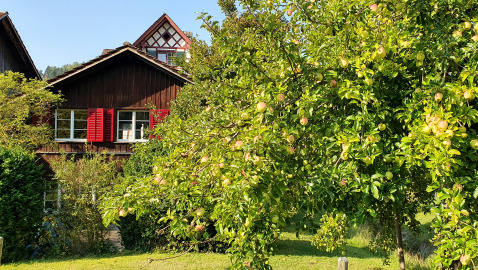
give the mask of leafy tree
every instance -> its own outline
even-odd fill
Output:
[[[62,100],[60,96],[52,93],[47,89],[47,83],[37,80],[31,80],[27,79],[21,74],[8,71],[0,75],[0,144],[4,146],[20,146],[28,148],[34,148],[48,143],[51,139],[51,130],[48,123],[50,115],[50,108]],[[44,121],[38,120],[36,124],[32,125],[33,119],[41,119]]]
[[[216,61],[203,68],[204,61],[192,59],[189,70],[198,83],[185,88],[181,95],[191,95],[195,92],[209,95],[180,117],[173,115],[157,130],[169,152],[168,156],[157,157],[152,176],[140,178],[104,209],[107,223],[118,218],[118,209],[129,207],[139,215],[145,214],[142,205],[153,198],[165,198],[167,214],[161,221],[167,222],[174,234],[189,237],[198,242],[212,240],[203,228],[212,223],[218,232],[215,238],[229,243],[234,268],[245,267],[267,269],[272,246],[289,218],[301,211],[312,217],[324,211],[337,214],[345,213],[354,222],[374,221],[381,232],[374,245],[386,255],[396,246],[398,250],[401,270],[405,268],[401,229],[403,224],[416,226],[415,214],[425,206],[434,206],[437,253],[435,263],[438,268],[470,267],[478,251],[476,230],[478,225],[476,169],[478,142],[475,138],[477,115],[474,99],[478,41],[477,2],[412,0],[406,2],[391,0],[378,2],[353,0],[325,1],[244,1],[234,2],[241,5],[241,13],[228,1],[220,1],[227,16],[221,27],[204,14],[205,25],[211,30]],[[177,111],[184,112],[184,96]]]
[[[66,72],[71,70],[81,65],[83,63],[75,62],[71,63],[73,64],[66,64],[60,67],[52,66],[47,66],[44,73],[42,75],[43,80],[46,81],[47,81]]]

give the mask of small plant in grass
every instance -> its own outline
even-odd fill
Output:
[[[336,250],[342,251],[342,255],[346,256],[345,255],[346,247],[346,238],[348,230],[347,218],[345,214],[338,214],[328,213],[323,215],[320,221],[321,225],[314,237],[312,244],[320,250],[324,250],[327,252],[332,252]]]

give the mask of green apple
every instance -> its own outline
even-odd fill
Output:
[[[470,144],[473,149],[478,149],[478,141],[477,139],[473,139],[475,140],[470,141]]]
[[[258,167],[262,167],[263,163],[262,159],[258,156],[255,156],[254,159],[253,163]]]
[[[225,186],[228,186],[230,184],[230,180],[227,178],[225,178],[222,183],[224,187]]]
[[[464,133],[467,131],[466,127],[462,126],[460,127],[459,128],[459,132]]]
[[[284,102],[285,100],[285,95],[283,94],[278,94],[276,98],[278,102]]]
[[[341,67],[346,68],[348,65],[348,60],[344,58],[340,58],[340,63]]]
[[[416,57],[417,61],[423,61],[425,58],[425,54],[421,51],[417,53]]]
[[[429,134],[431,132],[431,128],[427,125],[428,126],[423,127],[422,132],[425,134]]]
[[[370,165],[373,164],[373,161],[371,157],[370,156],[366,156],[364,159],[364,161],[367,167],[368,166]]]
[[[196,214],[198,217],[200,216],[203,216],[205,212],[205,208],[203,207],[199,207],[198,209],[197,207]]]
[[[278,215],[274,215],[271,220],[273,223],[277,223],[279,220],[279,216]]]
[[[442,120],[440,120],[437,125],[437,129],[438,127],[439,131],[443,131],[442,132],[446,130],[448,126],[448,123],[446,121]]]
[[[370,86],[371,85],[373,84],[373,79],[369,78],[366,78],[365,81],[366,84]]]
[[[309,120],[305,117],[302,117],[300,120],[300,124],[303,126],[307,125],[308,121]]]
[[[460,257],[460,262],[463,263],[461,264],[465,266],[468,265],[471,261],[471,257],[470,255],[466,255],[462,254]]]
[[[373,4],[369,5],[370,10],[374,13],[377,13],[378,12],[378,8],[377,4]]]
[[[389,180],[391,180],[393,177],[393,173],[389,171],[388,170],[385,174],[385,177]]]
[[[250,119],[250,116],[248,112],[244,112],[242,113],[241,114],[241,119],[246,121]]]
[[[443,141],[443,145],[447,148],[449,148],[451,145],[451,140],[447,139]]]
[[[471,29],[472,26],[470,22],[469,21],[465,21],[467,22],[464,22],[464,29],[468,30]]]
[[[379,58],[384,58],[386,55],[386,51],[384,47],[380,47],[377,52],[377,56],[379,56]]]
[[[381,123],[381,124],[378,125],[378,129],[381,131],[384,131],[386,128],[386,124]]]
[[[466,91],[463,93],[463,97],[467,100],[472,100],[476,97],[475,96],[473,92],[466,90],[468,91]]]
[[[337,87],[337,81],[335,80],[331,80],[330,84],[332,88],[333,86],[333,88]]]
[[[204,225],[202,224],[199,224],[195,225],[194,231],[199,232],[203,230],[204,229]]]
[[[316,76],[316,80],[320,82],[321,81],[323,80],[323,75],[320,73],[319,72]]]
[[[256,107],[256,111],[260,113],[264,112],[266,110],[267,106],[265,102],[260,102],[258,103],[257,103]]]

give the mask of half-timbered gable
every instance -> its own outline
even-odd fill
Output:
[[[11,20],[7,12],[0,12],[0,72],[10,71],[23,73],[28,78],[32,78],[41,79],[41,78],[27,50]]]
[[[62,93],[66,101],[52,113],[52,126],[55,130],[55,139],[58,146],[41,149],[38,153],[51,154],[57,154],[61,148],[67,152],[84,153],[88,151],[100,152],[105,151],[117,155],[129,155],[131,151],[131,143],[147,141],[150,135],[149,131],[169,113],[170,101],[176,98],[179,90],[185,83],[191,83],[190,79],[181,74],[177,70],[126,42],[122,47],[106,52],[97,58],[61,75],[56,77],[49,81],[53,91]]]
[[[163,14],[147,31],[143,33],[133,45],[139,48],[144,52],[159,59],[160,60],[173,66],[171,56],[185,57],[187,61],[190,57],[188,50],[191,43],[189,36],[191,35],[190,32],[183,32],[171,19],[167,14]]]

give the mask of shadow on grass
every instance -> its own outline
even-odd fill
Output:
[[[337,251],[330,253],[323,251],[318,250],[317,248],[312,245],[310,241],[295,239],[297,240],[282,240],[278,241],[275,248],[274,255],[304,256],[312,256],[335,257],[342,257],[341,252]],[[353,258],[380,258],[380,256],[371,252],[368,248],[363,248],[351,246],[347,246],[347,252],[346,256]]]
[[[46,263],[50,263],[70,261],[88,259],[105,259],[119,257],[137,256],[140,255],[148,254],[148,252],[134,251],[124,250],[126,251],[105,254],[101,254],[95,255],[93,254],[84,256],[82,255],[68,255],[64,257],[51,257],[31,259],[27,259],[14,262],[10,263],[2,263],[2,265],[12,265],[29,264]],[[147,260],[144,261],[147,262]]]

